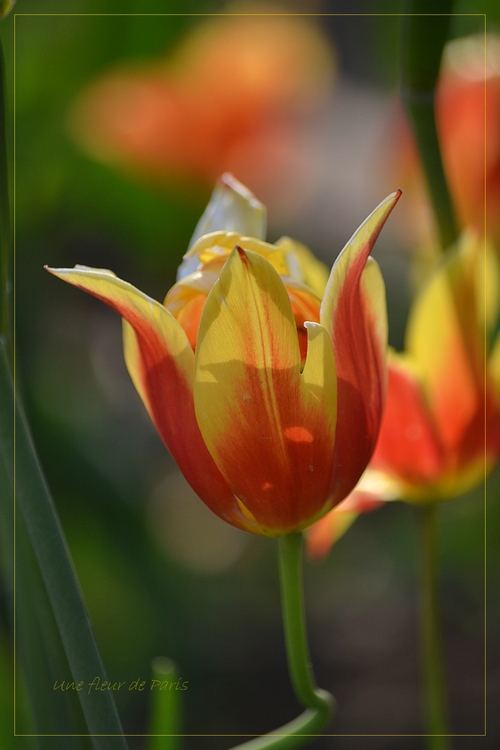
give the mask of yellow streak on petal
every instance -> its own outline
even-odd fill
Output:
[[[386,350],[388,338],[388,323],[386,297],[385,283],[378,263],[371,257],[369,257],[361,277],[361,287],[362,293],[366,306],[366,312],[370,316],[371,328],[381,352]],[[388,377],[386,371],[384,376]]]
[[[431,504],[450,501],[476,487],[485,477],[493,467],[494,463],[492,457],[485,459],[482,455],[462,468],[451,471],[434,483],[423,485],[413,485],[402,482],[398,498],[412,504],[418,505]]]
[[[445,259],[413,304],[408,322],[406,337],[406,351],[416,362],[438,431],[445,447],[451,451],[459,444],[469,423],[477,408],[483,378],[477,369],[485,355],[481,352],[480,333],[478,327],[476,299],[473,293],[474,279],[469,275],[471,268],[464,277],[466,266],[462,252],[457,252]]]
[[[311,410],[318,409],[322,414],[327,416],[332,436],[335,436],[337,408],[337,378],[335,357],[331,340],[325,328],[320,323],[307,322],[305,325],[308,335],[307,357],[301,377],[303,387],[302,391],[304,399],[307,400],[307,407]]]
[[[253,515],[240,499],[236,497],[236,501],[244,517],[253,524],[257,525],[257,521]]]

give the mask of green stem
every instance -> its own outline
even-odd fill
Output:
[[[314,738],[328,722],[334,712],[335,700],[331,694],[317,687],[314,680],[307,641],[302,583],[302,534],[293,533],[279,538],[279,556],[283,619],[290,677],[295,692],[298,699],[306,709],[301,715],[294,720],[266,735],[254,739],[237,746],[238,750],[290,750],[301,747]]]
[[[179,740],[181,736],[181,710],[180,699],[182,687],[182,678],[179,678],[178,671],[175,664],[169,659],[164,657],[156,657],[152,663],[152,668],[154,684],[152,695],[151,719],[148,732],[149,736],[148,750],[177,750],[180,744]],[[163,684],[168,682],[168,686],[161,689]]]
[[[414,135],[427,184],[429,195],[443,250],[455,242],[458,236],[457,224],[442,161],[436,125],[435,110],[435,94],[443,48],[448,36],[453,0],[407,0],[404,6],[405,15],[402,15],[401,53],[401,97]]]
[[[436,504],[432,504],[419,508],[421,561],[420,582],[420,607],[421,653],[423,680],[423,693],[427,740],[428,750],[448,750],[450,743],[447,716],[447,708],[444,663],[439,612],[437,543]]]

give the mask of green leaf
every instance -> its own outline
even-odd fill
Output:
[[[5,125],[6,121],[5,77],[3,51],[0,41],[0,337],[5,337],[9,343],[9,352],[11,348],[10,297],[10,278],[9,274],[10,258],[9,223],[8,173],[7,154]]]
[[[26,418],[15,394],[5,350],[5,342],[0,339],[0,455],[15,493],[16,506],[22,515],[58,629],[74,682],[88,684],[97,676],[105,680],[105,671],[97,646],[89,618],[70,558],[56,511],[38,460]],[[78,695],[95,750],[126,750],[127,747],[111,693],[81,690]]]

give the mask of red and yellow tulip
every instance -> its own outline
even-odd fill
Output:
[[[414,303],[409,317],[404,353],[389,352],[388,396],[376,449],[366,472],[354,493],[310,530],[309,546],[312,555],[321,556],[347,526],[347,512],[351,523],[359,513],[377,507],[381,500],[401,499],[411,503],[430,503],[449,500],[470,489],[480,482],[500,457],[500,336],[490,344],[485,336],[496,324],[498,313],[499,276],[496,255],[475,234],[465,234],[457,248],[444,259]]]
[[[322,300],[308,283],[321,285],[318,267],[308,263],[308,250],[286,238],[272,245],[237,230],[251,228],[262,234],[265,222],[262,206],[237,182],[227,177],[218,187],[195,233],[195,240],[184,261],[178,281],[161,305],[109,271],[78,266],[73,269],[47,269],[58,277],[104,301],[124,318],[124,357],[134,383],[158,431],[189,483],[209,508],[228,523],[256,534],[277,536],[306,527],[342,500],[354,488],[375,447],[385,397],[387,331],[384,284],[377,263],[368,256],[400,193],[389,195],[358,229],[339,256],[328,279]]]

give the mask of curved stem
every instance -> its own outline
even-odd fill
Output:
[[[419,509],[420,521],[421,571],[420,605],[421,649],[423,680],[423,687],[427,741],[428,750],[447,750],[451,744],[448,735],[447,707],[442,643],[439,613],[437,547],[436,505],[432,504]]]
[[[302,533],[293,533],[279,538],[279,553],[283,619],[290,675],[293,687],[299,701],[307,708],[314,708],[321,712],[325,724],[328,720],[333,707],[333,698],[326,692],[318,689],[315,683],[310,658],[306,632],[302,578]]]
[[[237,746],[238,750],[291,750],[305,745],[327,724],[333,713],[335,701],[332,695],[316,686],[311,665],[306,633],[302,579],[302,533],[293,533],[279,538],[279,561],[283,619],[290,677],[295,692],[298,699],[306,709],[299,717],[268,734],[251,740]]]

